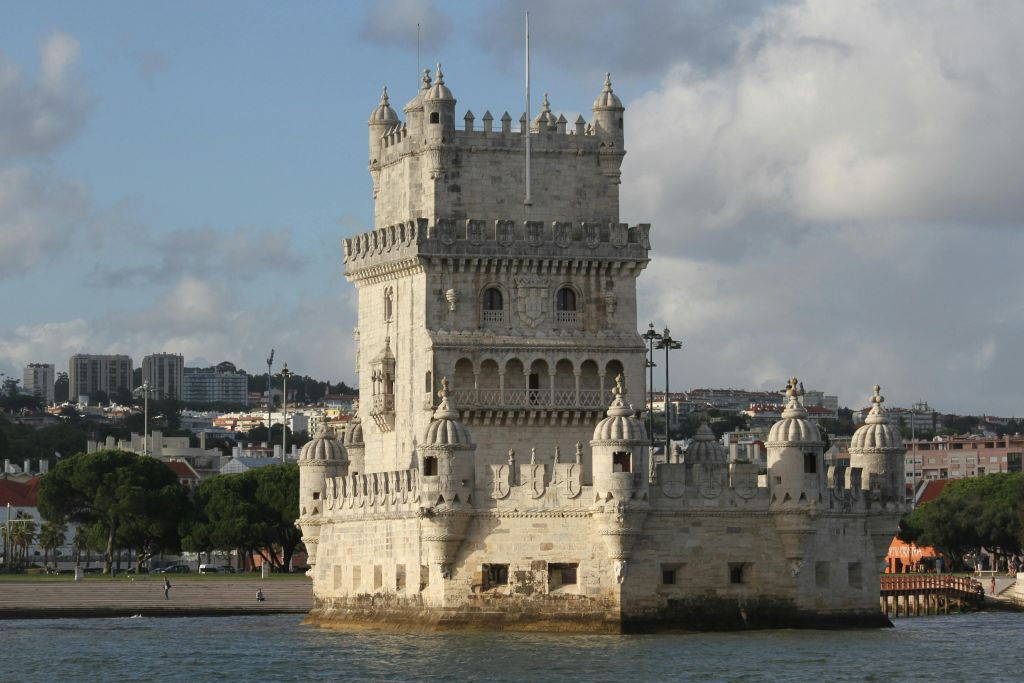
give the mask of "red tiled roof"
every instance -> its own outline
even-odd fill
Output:
[[[949,480],[935,480],[927,482],[925,488],[916,504],[921,504],[932,501],[939,497],[948,481]]]
[[[198,479],[199,478],[197,474],[187,463],[179,461],[165,461],[165,465],[173,471],[180,478]]]
[[[0,480],[0,506],[5,506],[9,503],[12,507],[35,507],[37,504],[37,498],[39,477],[35,477],[23,483],[7,479]]]

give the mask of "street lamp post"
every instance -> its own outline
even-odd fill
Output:
[[[288,427],[287,418],[287,379],[296,373],[289,370],[286,362],[280,374],[283,381],[283,409],[282,432],[282,462],[285,461],[287,453],[287,431]]]
[[[272,396],[271,392],[272,386],[272,365],[274,357],[274,349],[271,349],[270,354],[266,361],[268,366],[267,381],[267,399],[268,421],[267,425],[268,435],[268,444],[272,443],[270,435],[272,424]]]
[[[669,388],[669,350],[677,350],[681,348],[681,341],[673,339],[670,335],[669,329],[665,328],[662,335],[655,348],[661,349],[665,350],[665,444],[665,454],[666,462],[669,462],[670,438]]]
[[[144,399],[144,428],[143,439],[144,437],[143,452],[144,455],[149,455],[148,404],[148,399],[151,389],[151,387],[147,379],[135,392],[142,392]]]
[[[653,370],[655,366],[653,354],[654,347],[654,343],[663,337],[654,329],[653,322],[650,322],[648,330],[641,336],[648,343],[648,357],[646,363],[649,370],[648,395],[647,399],[649,436],[652,451],[651,455],[653,460],[654,430],[653,407]]]

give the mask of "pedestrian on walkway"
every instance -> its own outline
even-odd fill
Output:
[[[164,582],[164,588],[165,600],[169,600],[169,592],[171,588],[171,584],[169,578],[165,577]]]
[[[995,594],[996,584],[995,576],[993,575],[992,580],[991,578],[990,592],[993,596]]]
[[[256,596],[257,601],[260,602],[266,601],[263,592],[261,588],[258,588]]]

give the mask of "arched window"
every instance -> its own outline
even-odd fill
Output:
[[[431,112],[430,117],[430,122],[431,124],[435,124],[439,123],[439,113],[437,112]]]
[[[503,311],[503,297],[501,292],[498,288],[491,287],[484,291],[483,307],[485,311]]]
[[[557,311],[577,311],[576,295],[575,291],[568,287],[564,287],[558,290],[556,299]]]

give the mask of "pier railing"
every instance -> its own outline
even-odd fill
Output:
[[[919,616],[929,614],[949,613],[950,609],[959,612],[977,607],[984,599],[984,589],[981,583],[974,579],[949,575],[891,574],[883,574],[880,578],[880,607],[883,612],[895,616]]]

